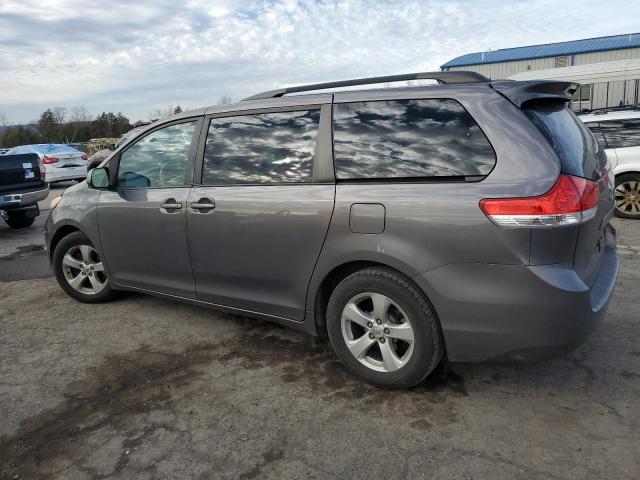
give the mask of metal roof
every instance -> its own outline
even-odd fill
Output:
[[[567,55],[640,47],[640,32],[628,34],[594,38],[570,41],[504,49],[467,54],[455,58],[442,65],[441,68],[486,64]]]

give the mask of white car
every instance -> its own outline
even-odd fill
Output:
[[[586,124],[600,143],[604,146],[615,176],[616,215],[623,218],[640,219],[640,110],[612,110],[599,113],[591,113],[578,116]]]
[[[71,146],[63,144],[36,144],[14,147],[6,153],[10,155],[16,154],[35,153],[39,156],[45,172],[45,181],[49,183],[72,180],[85,180],[87,173],[87,155]]]

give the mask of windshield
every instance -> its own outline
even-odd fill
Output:
[[[561,160],[562,172],[568,174],[595,180],[601,177],[603,172],[607,165],[606,155],[587,127],[568,109],[565,103],[552,102],[554,103],[536,103],[524,107],[523,111],[550,142]]]

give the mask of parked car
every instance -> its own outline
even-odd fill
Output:
[[[0,215],[11,228],[25,228],[32,225],[39,213],[38,201],[45,199],[49,193],[49,186],[44,180],[44,172],[39,157],[35,153],[14,155],[5,154],[0,156]]]
[[[614,210],[613,179],[605,153],[585,126],[566,106],[578,85],[560,81],[493,82],[473,72],[438,72],[355,80],[283,89],[256,95],[242,102],[186,112],[157,122],[114,152],[105,165],[90,172],[87,182],[66,189],[46,224],[47,243],[55,275],[62,289],[81,302],[101,302],[111,299],[118,290],[132,290],[269,320],[315,334],[326,330],[337,355],[351,371],[370,382],[385,387],[411,387],[426,377],[445,356],[452,361],[534,361],[561,354],[579,346],[600,323],[613,291],[618,269],[615,230],[608,224]],[[287,94],[346,86],[429,78],[438,80],[442,85],[299,95]]]
[[[45,180],[50,184],[56,182],[74,180],[85,180],[87,173],[87,155],[73,147],[62,144],[37,144],[33,145],[25,145],[12,148],[7,153],[7,155],[34,153],[38,155],[44,168],[45,176]]]
[[[640,110],[634,109],[604,111],[583,115],[579,117],[590,129],[604,147],[612,165],[615,178],[616,215],[623,218],[640,219]]]

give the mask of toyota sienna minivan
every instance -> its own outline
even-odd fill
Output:
[[[615,229],[609,224],[614,208],[613,177],[605,154],[589,131],[567,107],[577,84],[557,81],[492,81],[472,72],[437,72],[353,80],[281,89],[260,94],[240,102],[181,113],[148,126],[88,174],[87,181],[69,188],[53,202],[46,228],[48,250],[57,281],[70,296],[82,302],[104,302],[121,290],[143,292],[277,322],[314,335],[327,332],[335,352],[349,370],[375,385],[396,388],[411,387],[426,377],[445,356],[451,361],[535,361],[561,354],[579,346],[603,319],[618,273]],[[440,83],[429,86],[340,91],[335,88],[429,78]]]

